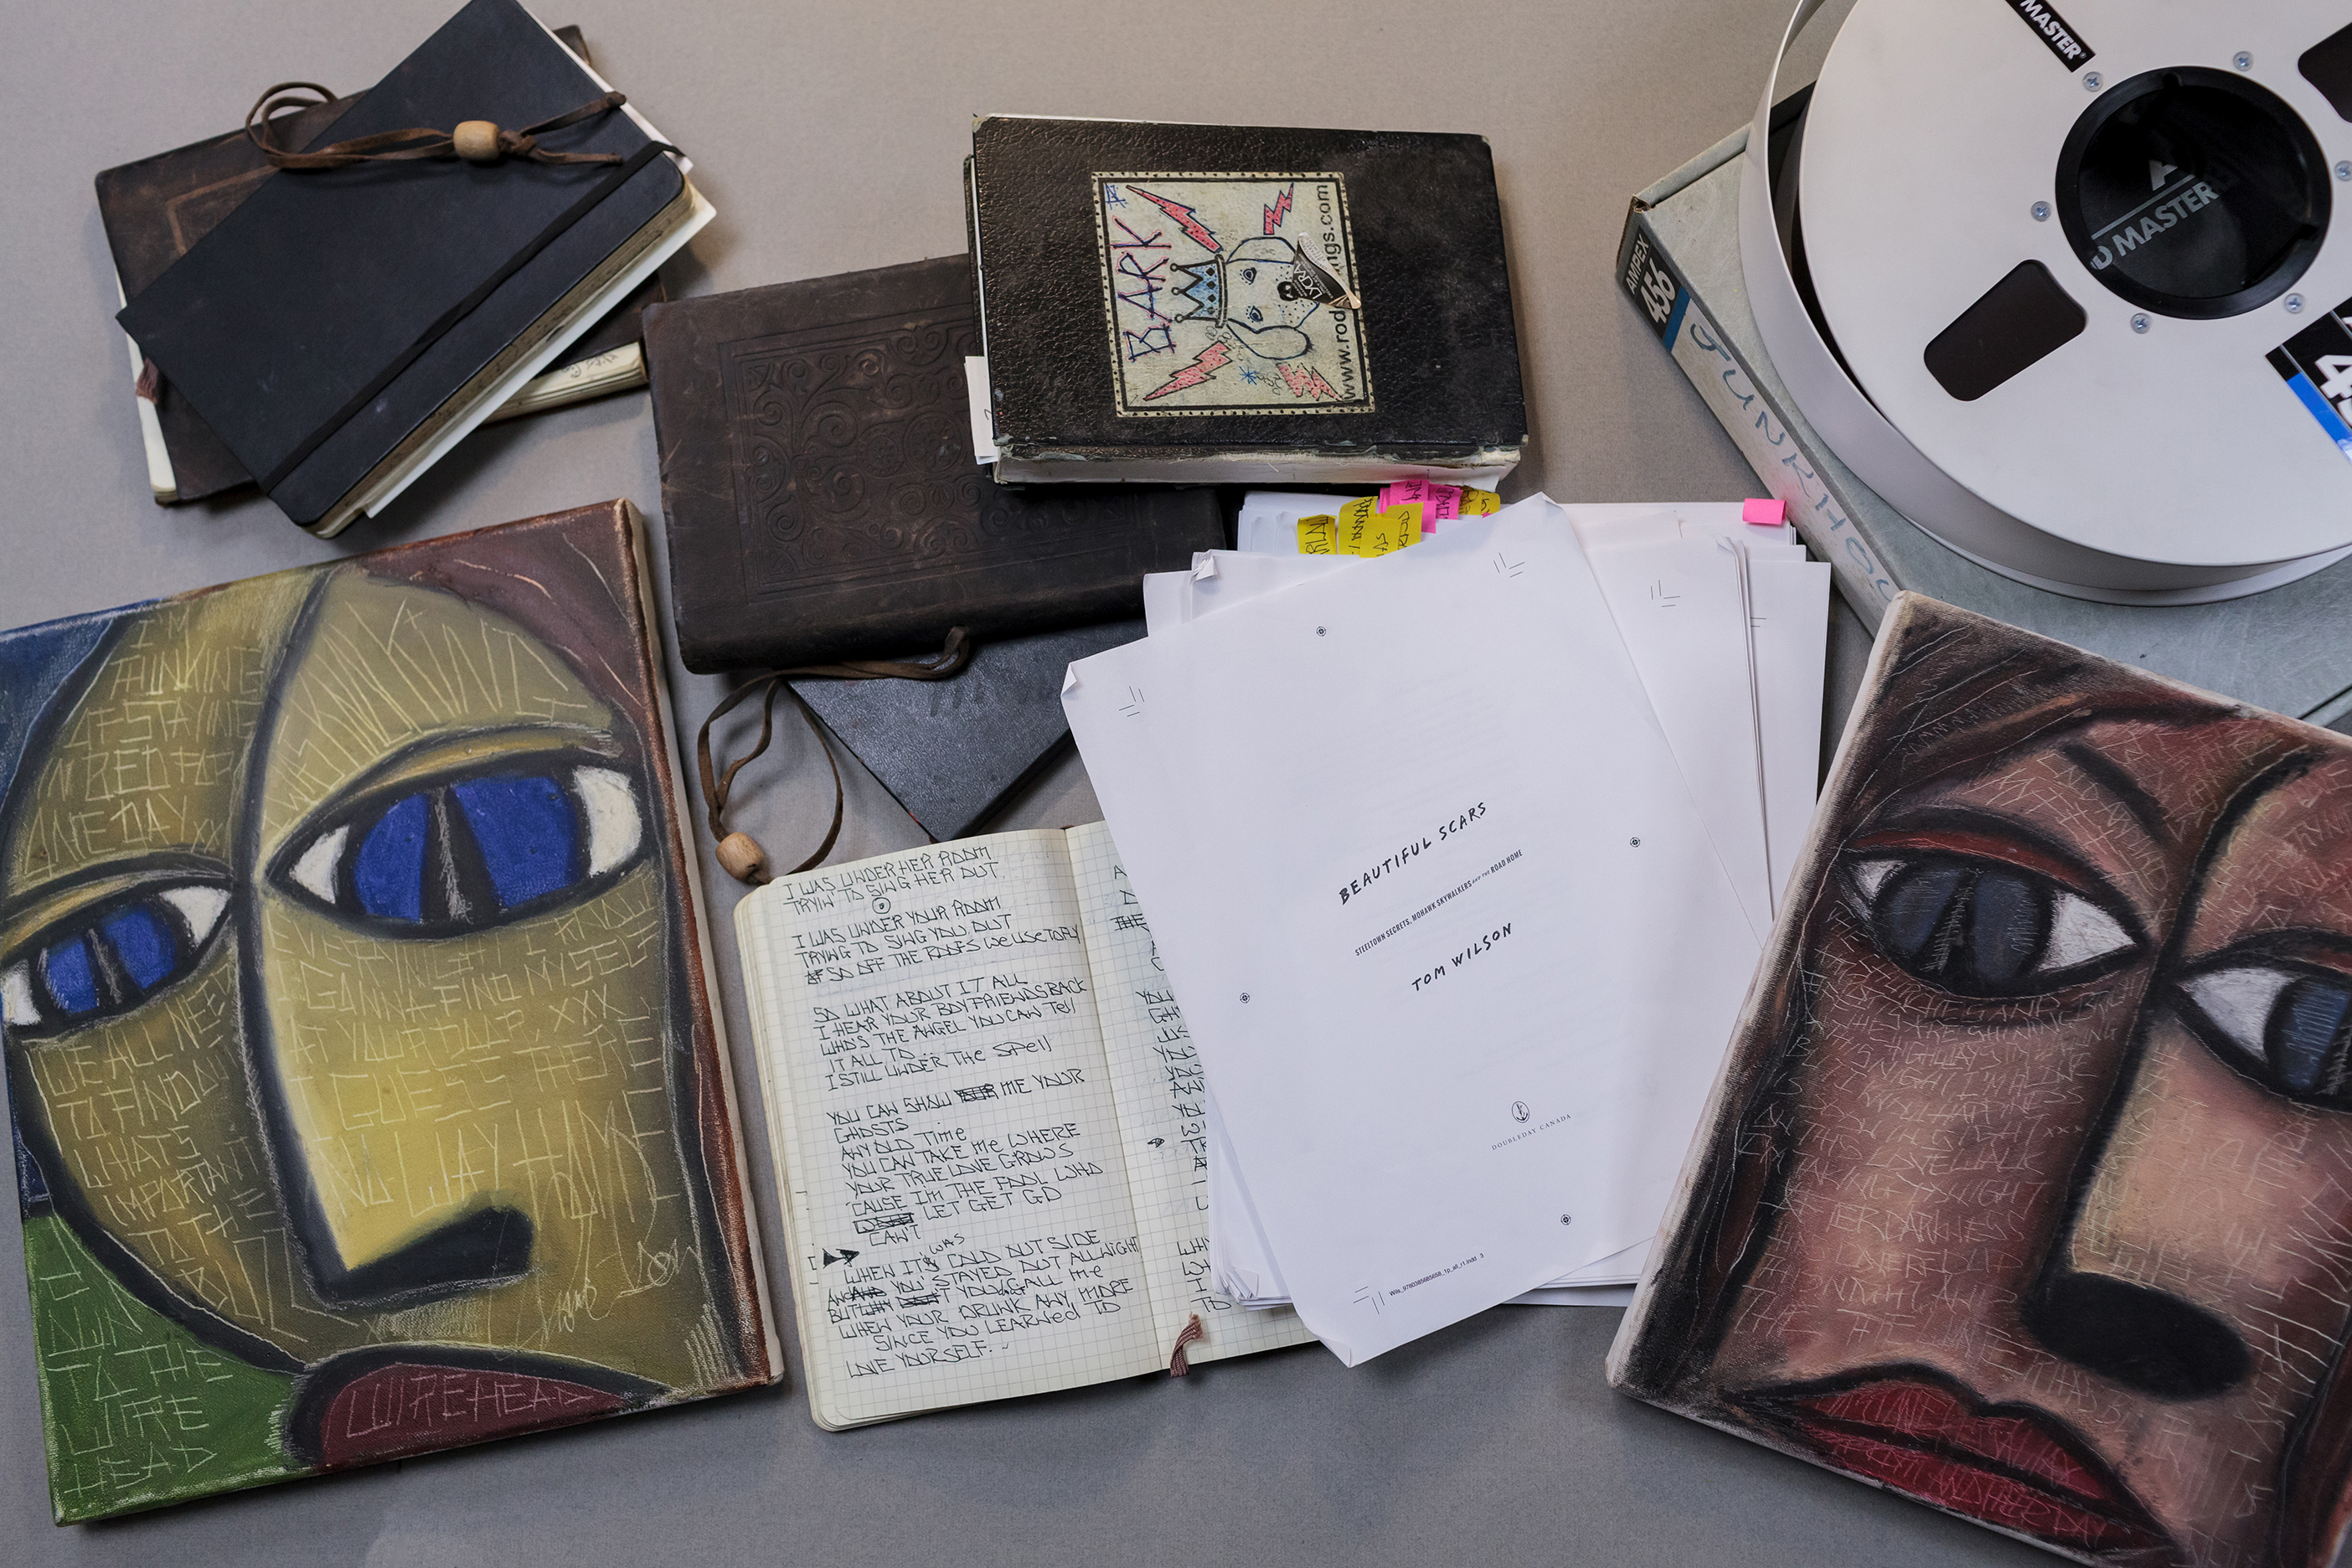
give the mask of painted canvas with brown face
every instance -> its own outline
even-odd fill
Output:
[[[2087,1563],[2316,1568],[2332,1561],[2347,1521],[2352,1401],[2344,1369],[2352,1287],[2352,740],[2202,694],[1913,595],[1892,607],[1795,879],[1644,1287],[1611,1354],[1611,1380],[1632,1394]]]
[[[772,1380],[779,1370],[754,1250],[723,1055],[717,1039],[632,510],[614,502],[0,637],[0,1011],[55,1513],[64,1522],[661,1405]]]

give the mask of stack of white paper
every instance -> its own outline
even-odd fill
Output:
[[[1584,545],[1721,859],[1743,868],[1734,884],[1760,942],[1814,806],[1832,568],[1808,560],[1791,528],[1748,525],[1736,503],[1573,505],[1558,508]],[[1240,510],[1241,557],[1222,551],[1196,556],[1193,571],[1146,578],[1148,629],[1192,619],[1302,578],[1357,563],[1348,558],[1297,554],[1298,518],[1334,510],[1347,497],[1252,491]],[[1245,1307],[1286,1306],[1289,1299],[1234,1173],[1213,1097],[1209,1107],[1212,1269],[1222,1291]],[[1647,1258],[1647,1239],[1514,1300],[1534,1305],[1625,1305]]]
[[[1812,602],[1809,683],[1799,578],[1827,577],[1785,541],[1724,542],[1721,508],[1559,509],[1540,499],[1445,527],[1420,546],[1374,562],[1219,552],[1146,589],[1152,637],[1074,667],[1065,697],[1075,731],[1198,1042],[1213,1095],[1210,1199],[1219,1280],[1243,1299],[1294,1301],[1310,1326],[1350,1363],[1531,1289],[1626,1278],[1653,1233],[1770,916],[1775,848],[1802,830],[1817,747],[1826,583]]]

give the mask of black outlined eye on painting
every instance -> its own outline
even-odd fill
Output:
[[[2321,966],[2252,952],[2207,964],[2180,981],[2179,988],[2191,1005],[2189,1024],[2222,1060],[2279,1092],[2305,1102],[2352,1110],[2352,974]]]
[[[37,1040],[129,1014],[192,973],[212,945],[229,900],[228,889],[212,882],[186,882],[176,885],[151,885],[51,922],[0,962],[0,1014],[11,1039]]]
[[[1857,912],[1865,922],[1880,952],[1905,972],[1939,989],[1971,997],[2026,996],[2056,990],[2104,971],[2137,952],[2142,944],[2113,912],[2047,875],[2004,862],[1932,853],[1909,855],[1864,854],[1844,870]]]
[[[630,775],[604,763],[559,753],[541,753],[490,770],[472,769],[374,791],[297,837],[279,857],[271,879],[283,890],[355,924],[404,936],[448,935],[477,930],[546,910],[607,884],[637,862],[645,843],[645,814],[638,785]]]

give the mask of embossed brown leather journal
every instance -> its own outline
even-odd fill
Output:
[[[903,654],[938,642],[958,624],[982,640],[1140,615],[1140,575],[1188,566],[1193,552],[1223,543],[1223,513],[1212,491],[1060,487],[1036,499],[994,485],[974,463],[962,363],[978,343],[966,258],[957,257],[656,305],[645,317],[678,644],[687,667],[700,671]]]

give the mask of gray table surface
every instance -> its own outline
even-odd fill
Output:
[[[0,1552],[8,1563],[616,1563],[635,1561],[1066,1563],[1523,1561],[1834,1565],[2049,1562],[2032,1550],[1610,1394],[1601,1374],[1617,1311],[1500,1308],[1351,1372],[1318,1348],[832,1436],[813,1426],[796,1374],[780,1389],[76,1529],[51,1526],[15,1205],[0,1204]],[[1475,131],[1493,142],[1508,231],[1535,443],[1506,492],[1580,500],[1738,499],[1756,488],[1738,457],[1611,279],[1625,199],[1750,112],[1788,0],[1465,0],[1312,5],[1029,3],[543,0],[547,21],[580,23],[601,68],[690,153],[719,217],[670,273],[674,293],[709,292],[961,251],[960,165],[974,111]],[[261,86],[298,76],[349,90],[373,81],[445,18],[453,0],[5,3],[0,9],[0,90],[12,147],[0,250],[9,307],[0,314],[0,626],[37,621],[620,495],[658,520],[658,468],[646,397],[634,394],[478,433],[378,519],[330,543],[305,537],[257,498],[164,510],[149,500],[92,178],[98,170],[233,127]],[[745,824],[782,855],[822,832],[821,762],[792,737],[751,792]],[[845,758],[853,800],[837,859],[908,847],[918,834],[872,779]],[[727,1014],[760,1187],[771,1181],[729,921],[717,920]],[[1100,815],[1075,759],[1027,791],[1004,826],[1067,825]],[[680,712],[698,717],[724,686],[672,668]],[[717,916],[738,890],[707,868]]]

